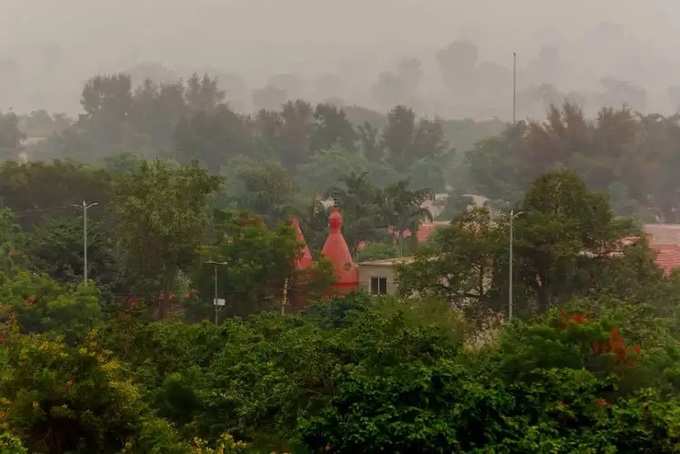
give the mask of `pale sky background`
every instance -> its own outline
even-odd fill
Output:
[[[368,93],[382,71],[391,70],[402,57],[416,57],[423,62],[422,109],[436,115],[442,107],[435,102],[443,93],[435,56],[437,51],[457,39],[467,39],[478,45],[479,59],[510,68],[513,49],[520,53],[520,87],[533,83],[530,64],[543,46],[559,47],[562,65],[553,83],[562,91],[596,90],[600,79],[609,75],[647,89],[647,110],[673,111],[667,95],[668,87],[680,84],[680,0],[513,0],[127,0],[0,0],[0,110],[26,111],[38,108],[77,113],[79,90],[85,80],[96,73],[126,70],[144,62],[160,63],[183,77],[192,71],[208,69],[242,76],[249,90],[261,88],[272,74],[293,73],[308,81],[327,73],[340,76],[345,84],[343,94],[347,102],[370,102]],[[459,109],[454,112],[464,117],[467,112]],[[602,23],[618,25],[603,29]]]

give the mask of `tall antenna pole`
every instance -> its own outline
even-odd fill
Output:
[[[516,123],[516,114],[517,102],[516,97],[516,66],[517,56],[516,52],[513,52],[513,108],[512,117],[513,125],[517,124]]]

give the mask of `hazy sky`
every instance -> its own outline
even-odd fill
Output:
[[[78,88],[91,73],[128,68],[139,62],[152,61],[178,68],[214,68],[243,75],[251,89],[262,85],[271,74],[293,72],[310,77],[326,72],[365,70],[357,79],[369,81],[403,56],[416,56],[427,64],[438,50],[455,39],[469,39],[479,46],[480,58],[509,66],[511,51],[517,50],[526,63],[546,44],[561,47],[575,87],[583,85],[591,76],[594,84],[604,75],[630,69],[629,79],[658,92],[674,82],[671,69],[680,68],[677,45],[680,41],[680,0],[512,0],[113,0],[0,0],[0,80],[20,85],[20,90],[0,90],[0,111],[12,103],[18,111],[37,107],[40,101],[52,110],[77,110]],[[593,43],[593,30],[603,22],[621,25],[626,34],[606,43]],[[438,76],[430,70],[425,79],[432,80]]]

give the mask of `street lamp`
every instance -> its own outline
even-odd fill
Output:
[[[512,321],[513,315],[513,248],[514,238],[513,221],[514,219],[524,213],[520,212],[515,213],[511,208],[510,214],[509,227],[510,227],[509,242],[509,289],[508,312],[508,317],[509,321]]]
[[[214,266],[214,297],[213,301],[214,309],[214,322],[217,326],[218,322],[218,314],[221,309],[227,304],[224,298],[218,298],[218,266],[225,266],[229,263],[225,262],[209,261],[206,264]]]
[[[82,208],[83,212],[83,254],[84,258],[83,275],[83,282],[86,284],[88,280],[88,254],[87,256],[88,248],[88,232],[87,213],[88,209],[92,208],[100,204],[97,202],[92,202],[88,204],[84,199],[81,204],[73,204],[74,207],[78,208]]]

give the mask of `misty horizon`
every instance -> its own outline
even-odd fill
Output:
[[[519,118],[541,119],[548,105],[568,99],[581,105],[591,115],[604,105],[626,105],[643,112],[675,113],[680,102],[680,82],[673,79],[680,62],[671,49],[680,33],[673,24],[673,17],[680,17],[680,7],[671,1],[637,2],[572,2],[568,5],[549,5],[536,1],[519,1],[510,5],[487,1],[469,5],[442,1],[416,2],[410,0],[336,3],[299,0],[293,2],[206,0],[191,3],[166,0],[160,9],[157,2],[124,0],[114,5],[92,5],[81,0],[32,2],[5,0],[8,14],[1,15],[0,76],[0,110],[21,113],[42,109],[74,115],[82,111],[79,101],[83,84],[97,73],[130,73],[136,85],[148,77],[158,82],[186,79],[194,72],[216,75],[232,108],[247,113],[270,105],[258,105],[257,92],[272,86],[285,92],[271,98],[271,103],[296,98],[362,106],[384,111],[397,104],[411,105],[422,115],[479,119],[511,117],[512,51],[518,52]],[[472,44],[477,54],[468,61],[456,61],[460,54],[452,54],[448,76],[443,70],[440,55],[453,42]]]

